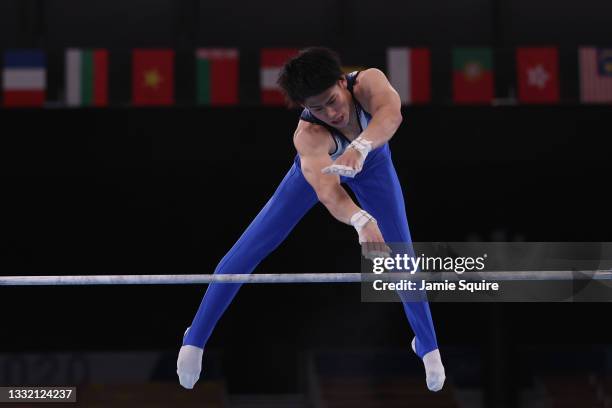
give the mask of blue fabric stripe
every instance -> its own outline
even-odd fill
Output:
[[[4,52],[4,68],[23,68],[27,67],[36,68],[43,68],[46,64],[44,51],[39,50],[13,50]]]

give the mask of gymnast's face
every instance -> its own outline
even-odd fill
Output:
[[[318,119],[335,128],[343,128],[347,126],[349,121],[350,103],[350,94],[347,89],[346,78],[341,78],[335,84],[320,94],[310,97],[305,100],[304,105]]]

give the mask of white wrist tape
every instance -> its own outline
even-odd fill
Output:
[[[371,221],[376,223],[375,218],[371,216],[366,210],[361,210],[351,216],[350,220],[350,224],[356,229],[358,233],[362,230],[367,223]]]
[[[364,161],[368,154],[372,149],[372,142],[366,139],[361,136],[359,136],[350,143],[348,147],[352,148],[358,151],[362,156],[362,157]]]

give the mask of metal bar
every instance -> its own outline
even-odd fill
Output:
[[[357,283],[377,280],[394,281],[405,279],[424,279],[434,281],[456,281],[462,279],[469,281],[531,281],[535,280],[544,281],[567,280],[612,280],[612,270],[602,270],[600,271],[550,271],[472,272],[461,274],[457,274],[453,272],[420,272],[416,274],[392,272],[382,274],[340,273],[262,274],[180,274],[148,275],[66,275],[44,276],[0,276],[0,286],[38,286],[43,285],[54,286],[77,285],[142,285],[165,284],[200,284],[221,283],[258,284],[324,283]]]

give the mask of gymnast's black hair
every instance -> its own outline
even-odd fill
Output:
[[[310,47],[300,51],[298,55],[287,61],[281,70],[277,83],[281,88],[289,105],[294,106],[300,105],[308,98],[320,94],[335,84],[343,75],[340,59],[336,53],[330,49],[323,47]]]

